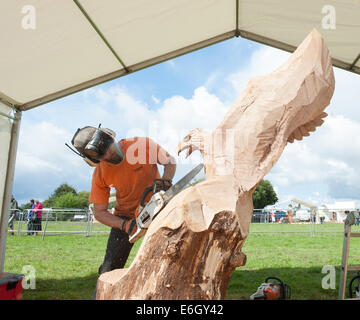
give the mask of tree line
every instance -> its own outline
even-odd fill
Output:
[[[77,192],[76,189],[66,183],[62,183],[47,199],[42,202],[44,208],[76,208],[80,209],[87,208],[90,203],[88,199],[90,193],[86,191]],[[276,194],[270,181],[262,179],[253,194],[253,203],[255,209],[261,209],[269,205],[275,204],[278,200],[277,194]],[[21,207],[23,210],[31,208],[30,202]],[[193,183],[189,184],[191,186],[204,180],[205,179],[199,179]],[[109,204],[109,208],[110,208],[116,205],[116,202]]]
[[[59,186],[48,198],[42,202],[44,208],[76,208],[80,209],[87,208],[90,203],[88,199],[89,197],[89,192],[85,191],[77,192],[76,189],[66,183]],[[22,209],[29,209],[31,206],[30,201],[22,206]]]

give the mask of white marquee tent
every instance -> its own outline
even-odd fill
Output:
[[[161,62],[233,37],[242,37],[292,52],[314,27],[322,34],[330,50],[334,66],[360,74],[360,0],[178,0],[1,0],[0,5],[0,75],[0,209],[0,273],[3,269],[5,254],[7,222],[14,170],[18,137],[22,112],[87,88],[128,74]]]
[[[346,219],[347,215],[347,211],[349,212],[356,211],[355,201],[338,201],[334,203],[331,203],[320,206],[319,210],[323,211],[325,215],[325,221],[330,221],[334,218],[333,217],[334,212],[335,214],[336,221],[341,223]]]

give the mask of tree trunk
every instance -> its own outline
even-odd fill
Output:
[[[129,269],[117,270],[100,275],[98,283],[97,299],[224,299],[230,276],[236,267],[244,265],[247,257],[240,251],[248,231],[241,228],[241,223],[249,225],[244,218],[251,219],[252,209],[251,193],[238,195],[236,190],[231,187],[231,179],[218,179],[210,181],[205,181],[187,189],[173,199],[152,223],[138,252],[136,260]],[[213,185],[220,187],[214,197]],[[240,221],[239,216],[244,217]],[[233,203],[234,207],[228,206]]]

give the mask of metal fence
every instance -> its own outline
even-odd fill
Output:
[[[41,216],[37,215],[37,220],[31,218],[29,214],[30,209],[22,211],[20,210],[11,210],[15,214],[12,221],[10,221],[13,214],[10,214],[8,229],[8,233],[20,236],[41,235],[43,240],[45,236],[54,235],[77,234],[84,234],[85,236],[89,236],[93,234],[106,233],[110,232],[110,228],[96,221],[91,210],[87,209],[51,208],[43,208]]]
[[[282,208],[273,208],[271,209],[255,209],[251,220],[250,229],[250,233],[307,233],[311,236],[315,236],[317,233],[334,232],[343,232],[343,222],[348,212],[359,211],[359,209],[331,209],[321,210],[321,209],[294,211],[290,218],[287,214],[288,209]],[[54,235],[77,234],[83,234],[88,237],[94,234],[108,233],[110,228],[95,220],[92,211],[88,209],[46,208],[42,210],[41,219],[36,222],[29,220],[29,210],[11,210],[15,213],[12,223],[9,223],[8,233],[20,236],[29,235],[41,235],[43,240],[47,236]]]
[[[320,208],[306,210],[302,209],[300,210],[292,209],[291,213],[288,208],[273,208],[269,209],[255,209],[252,218],[250,229],[250,233],[308,233],[310,236],[314,236],[319,233],[340,232],[344,233],[344,226],[343,222],[346,218],[347,214],[355,211],[359,211],[359,209],[349,208],[328,208],[324,209]],[[359,225],[359,221],[357,221],[357,225]]]

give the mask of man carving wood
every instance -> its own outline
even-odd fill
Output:
[[[100,222],[111,227],[104,261],[99,269],[99,274],[124,267],[133,244],[129,242],[129,236],[136,232],[135,211],[140,204],[140,200],[146,188],[153,184],[155,179],[161,179],[157,164],[164,165],[164,171],[162,177],[164,190],[171,186],[171,182],[176,170],[176,161],[168,152],[150,138],[139,138],[123,139],[115,143],[115,133],[109,129],[85,127],[75,133],[72,143],[87,163],[95,167],[92,179],[92,185],[89,199],[94,205],[94,217]],[[115,188],[117,204],[112,215],[108,210],[108,203],[111,187]],[[148,198],[153,194],[149,193]]]
[[[128,269],[117,269],[99,276],[97,299],[224,299],[230,277],[235,268],[246,264],[246,256],[241,250],[248,233],[253,211],[252,194],[258,184],[274,165],[279,158],[288,142],[292,143],[295,139],[300,140],[321,125],[326,114],[324,110],[329,103],[334,91],[335,84],[331,60],[328,50],[320,34],[314,29],[284,64],[270,74],[252,79],[215,130],[209,133],[201,129],[194,129],[179,143],[178,151],[188,150],[188,156],[195,150],[199,150],[203,155],[206,180],[186,189],[174,197],[152,222],[133,262]]]

